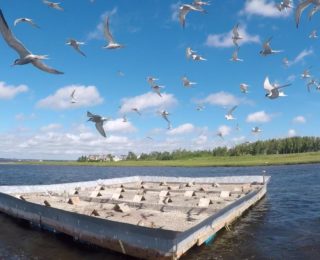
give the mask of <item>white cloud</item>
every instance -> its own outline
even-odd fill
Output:
[[[22,84],[20,85],[15,86],[13,85],[7,85],[5,82],[1,81],[0,82],[0,99],[11,99],[15,97],[17,95],[21,93],[23,93],[28,91],[28,87],[27,86]]]
[[[20,114],[16,114],[15,117],[16,120],[19,121],[32,120],[36,118],[36,115],[33,113],[29,115],[25,115],[24,113],[18,113]]]
[[[43,132],[51,132],[55,130],[61,129],[62,127],[63,126],[59,124],[55,124],[54,123],[41,127],[40,131],[41,130]]]
[[[288,137],[293,137],[297,135],[296,131],[294,129],[290,129],[288,132]]]
[[[231,129],[230,127],[225,125],[222,125],[218,127],[218,133],[221,133],[222,136],[226,136],[230,134],[231,133]]]
[[[124,123],[122,118],[117,118],[119,119],[111,120],[110,120],[104,123],[104,129],[108,132],[122,132],[127,133],[136,131],[136,129],[132,124],[132,123],[128,121]]]
[[[304,58],[313,54],[313,52],[314,54],[313,49],[305,49],[299,53],[294,59],[294,60],[289,62],[289,66],[296,64],[302,61],[304,61]]]
[[[192,133],[195,129],[194,125],[189,123],[185,123],[187,124],[183,124],[177,127],[172,129],[167,132],[168,135],[181,135],[185,134]]]
[[[182,4],[181,1],[179,1],[170,5],[171,15],[171,20],[174,21],[179,21],[179,8],[181,5]]]
[[[96,27],[94,31],[90,32],[87,37],[87,40],[99,39],[103,39],[104,38],[103,33],[104,23],[107,16],[111,16],[117,13],[117,7],[115,7],[111,10],[105,11],[104,13],[100,15],[100,20]]]
[[[258,123],[263,123],[271,121],[271,115],[268,114],[264,111],[259,111],[248,115],[246,119],[247,122]]]
[[[220,92],[219,92],[211,94],[202,100],[199,101],[199,103],[208,103],[212,105],[226,106],[237,105],[240,103],[240,100],[233,95],[229,93],[222,91]]]
[[[297,116],[293,118],[293,123],[303,124],[307,122],[306,121],[305,117],[301,116]]]
[[[192,140],[196,145],[203,145],[207,143],[208,139],[208,137],[206,135],[202,134],[201,135],[197,137]]]
[[[288,17],[291,13],[292,12],[291,8],[287,11],[283,10],[285,11],[280,12],[276,7],[276,2],[268,0],[246,0],[244,8],[240,11],[241,16],[242,15],[246,15],[250,16],[254,15],[273,18],[284,17]]]
[[[234,45],[232,39],[232,30],[228,32],[220,34],[209,34],[208,36],[205,44],[210,47],[218,47],[222,48],[229,47],[234,47]],[[246,26],[240,26],[239,29],[239,33],[243,38],[244,39],[238,41],[238,44],[241,45],[248,43],[260,43],[260,37],[257,35],[250,35],[246,30]]]
[[[161,109],[170,107],[178,103],[178,102],[172,94],[170,94],[162,93],[162,97],[159,97],[156,93],[150,92],[137,96],[129,98],[126,98],[122,99],[122,104],[120,110],[121,114],[122,113],[132,112],[132,108],[137,108],[141,111],[152,108],[153,109]]]
[[[71,85],[59,89],[53,94],[37,102],[37,106],[43,108],[48,108],[56,110],[60,110],[76,108],[94,106],[102,103],[103,99],[100,95],[96,87],[94,86]],[[75,93],[74,97],[77,103],[71,103],[71,98],[70,96],[74,89]]]

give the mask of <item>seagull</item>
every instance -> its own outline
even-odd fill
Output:
[[[198,84],[196,82],[192,82],[185,76],[184,75],[181,79],[184,87],[193,87],[191,86]]]
[[[186,15],[191,11],[205,12],[202,8],[201,6],[196,6],[189,4],[184,4],[179,7],[179,19],[180,23],[184,29],[185,25],[185,23]]]
[[[91,121],[95,123],[95,126],[99,133],[104,137],[106,137],[106,135],[105,131],[103,127],[103,123],[108,120],[109,120],[109,119],[101,117],[102,116],[93,114],[88,111],[87,112],[87,117],[89,117],[88,121]]]
[[[151,86],[152,90],[156,93],[161,97],[162,97],[161,93],[160,92],[162,88],[163,90],[164,86],[160,86],[155,84]]]
[[[242,40],[243,39],[242,35],[241,37],[238,31],[239,27],[239,24],[236,24],[233,29],[232,32],[233,35],[232,38],[234,45],[236,45],[238,48],[238,44],[237,42],[238,40]]]
[[[60,5],[60,3],[56,3],[45,0],[43,0],[43,3],[54,9],[62,11],[64,11],[64,10]]]
[[[263,50],[260,51],[260,54],[264,56],[270,55],[271,54],[275,54],[283,51],[279,50],[272,50],[270,46],[270,43],[272,39],[272,37],[270,37],[270,38],[266,40],[263,44]]]
[[[305,0],[298,4],[298,5],[296,9],[295,15],[296,27],[298,28],[299,25],[302,12],[310,5],[313,4],[314,6],[314,8],[320,6],[320,0]]]
[[[152,86],[157,83],[154,82],[160,80],[157,78],[151,77],[153,76],[149,76],[147,78],[147,82]]]
[[[78,52],[82,55],[86,57],[85,53],[83,53],[80,49],[80,45],[84,45],[86,43],[82,42],[79,42],[74,39],[69,39],[66,43],[66,44],[71,46],[72,47]]]
[[[309,38],[311,39],[315,39],[318,38],[317,31],[318,30],[314,30],[309,34]]]
[[[243,61],[243,59],[238,58],[238,52],[240,48],[238,46],[237,50],[236,48],[232,55],[232,58],[229,60],[234,62]]]
[[[253,127],[251,131],[253,133],[259,133],[263,131],[257,126],[255,127]]]
[[[49,67],[43,63],[42,62],[41,60],[46,59],[47,59],[47,55],[37,55],[33,54],[28,50],[27,50],[21,42],[16,38],[15,37],[11,31],[4,17],[1,8],[0,11],[0,30],[2,35],[4,39],[10,47],[14,49],[19,54],[20,58],[15,60],[13,65],[24,65],[30,63],[39,69],[49,73],[56,74],[62,74],[64,73]]]
[[[205,107],[206,106],[202,105],[198,104],[196,108],[197,111],[203,111]]]
[[[166,129],[171,129],[171,123],[169,119],[168,120],[168,116],[171,114],[168,112],[169,111],[163,110],[158,112],[162,117],[164,119],[168,122],[168,128]]]
[[[316,86],[314,87],[318,88],[319,84],[315,79],[311,79],[307,84],[307,88],[309,93],[310,91],[312,86]]]
[[[132,108],[131,110],[135,112],[139,115],[141,116],[141,113],[138,108]]]
[[[286,68],[289,67],[289,61],[287,57],[283,58],[282,62],[283,64]]]
[[[310,70],[309,69],[305,69],[301,75],[302,79],[306,79],[311,77],[310,72]]]
[[[228,120],[234,120],[237,118],[234,118],[232,114],[233,112],[237,107],[237,105],[233,107],[227,112],[226,116],[225,114],[225,119]]]
[[[40,29],[40,27],[35,23],[34,23],[32,19],[28,18],[19,18],[14,21],[14,26],[15,26],[20,23],[23,22],[28,23],[34,27]]]
[[[74,89],[71,94],[70,96],[71,100],[70,101],[72,104],[77,103],[77,99],[76,101],[75,96],[76,89]]]
[[[115,42],[109,28],[109,17],[107,16],[105,21],[104,28],[104,34],[106,38],[109,42],[109,44],[104,46],[103,48],[111,49],[115,49],[122,48],[125,46]]]
[[[240,85],[240,89],[241,93],[247,94],[248,92],[249,85],[248,85],[245,83],[241,83]]]
[[[279,91],[279,89],[292,85],[291,84],[287,84],[280,86],[279,86],[275,84],[271,84],[268,77],[266,77],[264,83],[264,89],[265,89],[267,93],[264,95],[270,99],[275,99],[279,97],[280,96],[287,96],[283,93],[285,92]]]

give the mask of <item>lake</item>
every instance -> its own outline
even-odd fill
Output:
[[[207,176],[260,175],[264,169],[272,177],[268,187],[267,196],[234,223],[231,227],[231,231],[222,230],[209,246],[194,247],[181,259],[204,259],[320,259],[320,164],[312,164],[310,165],[273,166],[257,167],[211,167],[195,168],[173,167],[115,167],[57,166],[13,165],[0,165],[0,185],[46,184],[85,181],[108,178],[138,175],[187,176],[197,177]],[[32,228],[23,222],[19,221],[0,213],[0,258],[11,259],[132,259],[126,256],[99,248],[76,243],[66,236],[55,235]]]

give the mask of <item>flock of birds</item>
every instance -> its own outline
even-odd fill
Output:
[[[26,48],[22,42],[15,37],[7,22],[1,9],[0,10],[0,31],[3,38],[8,45],[18,53],[19,57],[14,61],[13,65],[22,65],[31,64],[42,71],[53,74],[64,74],[64,73],[45,64],[44,60],[48,59],[48,55],[40,55],[34,54]],[[191,12],[195,12],[207,14],[205,7],[210,5],[210,1],[195,0],[190,4],[182,4],[179,8],[179,21],[182,27],[185,28],[187,15]],[[296,27],[299,27],[300,18],[304,10],[311,5],[313,6],[307,17],[311,19],[314,14],[320,10],[320,0],[304,0],[297,5],[295,12]],[[264,81],[265,96],[270,99],[286,96],[282,89],[291,85],[290,83],[280,85],[270,82],[267,76]],[[110,31],[109,24],[109,17],[105,17],[103,33],[108,43],[102,47],[110,50],[123,48],[125,45],[116,42]],[[241,62],[244,60],[239,57],[239,42],[245,38],[239,32],[239,23],[232,28],[232,39],[235,49],[230,60],[233,62]],[[92,113],[88,111],[87,114],[88,120],[94,123],[97,130],[104,138],[106,135],[103,124],[110,119]],[[152,90],[162,99],[161,92],[165,87],[158,84],[159,79],[149,75],[146,79]],[[263,56],[273,55],[282,52],[281,50],[275,50],[271,48],[272,36],[263,43],[260,53]],[[309,80],[307,84],[308,92],[313,85],[320,90],[320,83],[310,75],[310,68],[304,70],[301,75],[302,79]],[[199,62],[208,60],[190,47],[189,46],[186,50],[186,58]],[[86,43],[73,39],[69,39],[66,43],[83,56],[87,55],[79,48]],[[284,0],[276,4],[276,8],[281,12],[294,8],[292,0]],[[13,24],[16,26],[21,23],[25,23],[29,24],[35,28],[41,28],[30,18],[23,17],[15,20]],[[53,9],[60,11],[64,11],[63,7],[59,3],[43,0],[44,4]],[[183,86],[187,88],[192,87],[198,83],[191,81],[185,75],[181,78]],[[170,113],[165,110],[157,112],[168,123],[168,130],[172,127],[169,117]],[[233,113],[238,106],[233,106],[225,115],[225,120],[235,120]],[[245,83],[240,83],[240,91],[246,95],[249,91],[249,86]],[[73,90],[70,96],[70,103],[77,103],[76,90]],[[254,133],[260,133],[262,130],[257,126],[250,130]],[[131,110],[141,116],[141,112],[138,107],[133,107]],[[196,110],[201,112],[205,108],[203,104],[198,104]],[[317,38],[317,31],[313,30],[309,36],[311,38]],[[284,57],[283,62],[285,66],[289,66],[289,60]],[[217,135],[223,138],[223,132],[218,132]],[[123,122],[127,122],[126,115],[123,115]],[[123,72],[119,71],[119,76],[124,76]],[[239,129],[238,124],[236,129]]]

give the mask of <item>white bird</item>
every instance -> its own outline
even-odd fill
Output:
[[[34,27],[39,29],[40,27],[35,23],[34,23],[32,19],[28,18],[19,18],[14,21],[14,26],[15,26],[20,23],[22,22],[27,23],[28,23]]]
[[[135,112],[139,115],[141,116],[141,113],[138,108],[132,108],[131,110]]]
[[[70,45],[72,47],[83,56],[84,56],[86,57],[85,53],[80,50],[80,45],[84,45],[85,44],[84,42],[80,42],[74,39],[69,39],[66,43],[66,45]]]
[[[269,54],[274,54],[282,52],[282,50],[275,50],[271,49],[270,44],[270,43],[272,39],[272,37],[270,37],[270,38],[266,40],[263,44],[263,50],[260,51],[260,54],[264,56],[271,55]]]
[[[320,6],[320,0],[305,0],[298,4],[298,5],[296,9],[295,15],[296,27],[298,28],[300,21],[302,12],[310,5],[312,4],[316,7]]]
[[[97,115],[93,114],[88,111],[87,112],[87,116],[90,118],[87,120],[95,123],[95,126],[99,133],[104,137],[106,137],[106,135],[105,131],[103,127],[104,122],[110,119],[106,118],[104,118],[99,115]]]
[[[314,86],[316,87],[316,90],[318,88],[319,84],[315,79],[311,79],[307,84],[307,88],[309,93],[311,91],[311,87]]]
[[[77,99],[76,101],[75,96],[76,89],[74,89],[71,94],[70,97],[71,98],[70,101],[72,104],[77,103]]]
[[[152,86],[157,83],[154,82],[159,80],[160,79],[150,76],[147,77],[147,82]]]
[[[60,3],[56,3],[45,0],[43,0],[43,3],[54,9],[62,11],[64,10],[60,5]]]
[[[39,69],[49,73],[56,74],[62,74],[64,73],[49,67],[40,60],[47,59],[47,55],[35,55],[25,48],[23,44],[16,38],[15,37],[11,31],[4,17],[1,8],[0,11],[0,30],[2,35],[4,39],[11,48],[12,48],[19,54],[20,58],[15,60],[13,65],[22,65],[30,63]]]
[[[266,77],[264,83],[264,89],[265,89],[267,93],[264,95],[270,99],[275,99],[279,97],[280,96],[287,96],[283,93],[285,92],[279,91],[279,89],[292,85],[291,84],[287,84],[280,86],[275,84],[271,84],[268,77]]]
[[[314,30],[310,32],[312,33],[309,34],[309,38],[311,39],[315,39],[318,38],[317,31],[318,30]]]
[[[241,83],[240,85],[240,89],[241,93],[247,94],[248,92],[249,85],[245,83]]]
[[[237,42],[238,40],[242,40],[243,38],[244,37],[240,36],[239,31],[239,24],[236,24],[233,29],[232,32],[233,36],[232,34],[232,38],[234,45],[236,45],[238,48],[238,44]]]
[[[232,115],[233,111],[237,108],[237,105],[236,105],[230,109],[225,116],[225,119],[228,120],[235,120],[236,119],[233,115],[233,113]]]
[[[193,87],[191,86],[198,84],[196,82],[192,82],[185,76],[184,75],[181,79],[184,87]]]
[[[205,106],[200,104],[198,104],[196,108],[197,111],[203,111],[205,108]]]
[[[164,110],[160,111],[157,112],[162,116],[162,118],[166,120],[168,124],[168,128],[166,129],[171,129],[171,123],[169,119],[168,118],[168,117],[170,114],[168,111]]]
[[[255,127],[253,127],[251,131],[253,133],[259,133],[263,131],[257,126]]]
[[[104,28],[104,34],[109,43],[102,48],[113,49],[123,48],[124,46],[124,45],[117,43],[114,39],[110,31],[109,26],[109,17],[107,16],[105,21]]]
[[[160,86],[156,84],[155,84],[151,86],[152,90],[161,97],[162,97],[161,92],[161,91],[164,87],[165,86]]]
[[[243,59],[238,58],[238,52],[240,48],[238,47],[239,48],[235,49],[232,55],[232,59],[231,57],[230,61],[237,62],[241,61],[242,63]]]
[[[190,58],[193,60],[198,61],[205,61],[207,60],[200,55],[196,54],[196,51],[193,51],[189,46],[186,50],[186,55],[187,59],[191,59]]]
[[[311,77],[310,72],[310,70],[309,69],[305,69],[301,75],[302,79],[306,79]]]
[[[188,4],[184,4],[179,7],[179,19],[180,23],[184,29],[185,25],[186,15],[191,11],[205,12],[204,11],[202,8],[203,7],[199,7],[192,5]]]

